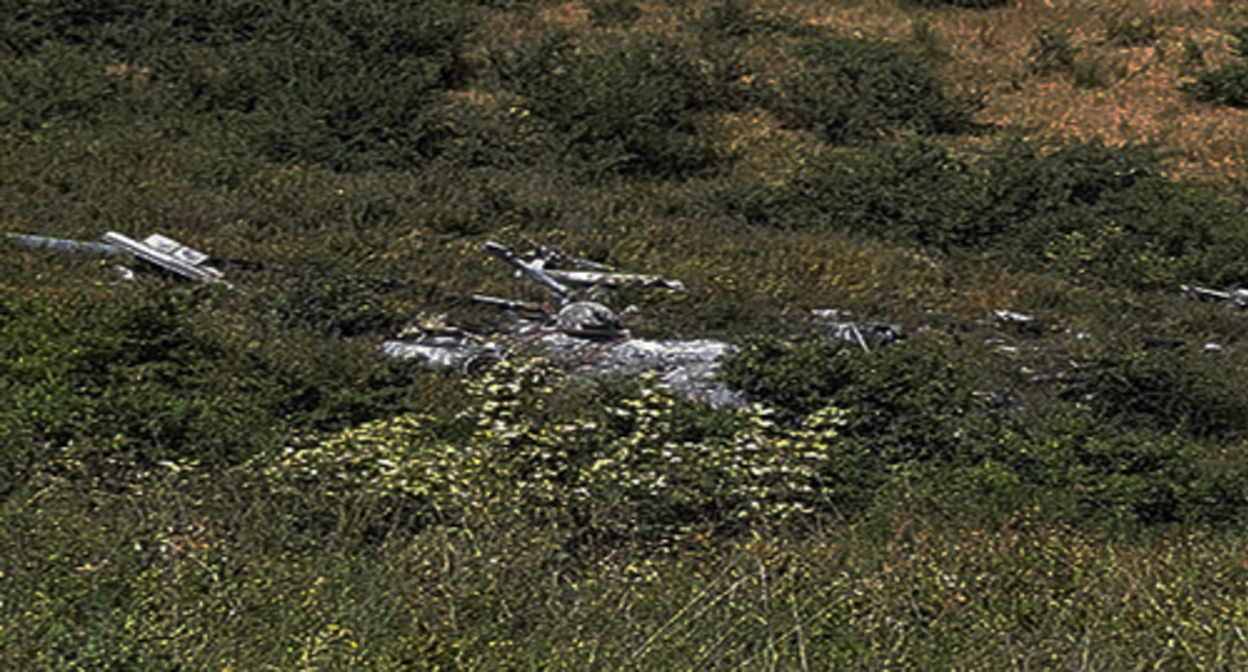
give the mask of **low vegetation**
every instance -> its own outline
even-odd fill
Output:
[[[1248,284],[1241,73],[1247,14],[1225,3],[1183,12],[1134,1],[1090,9],[1074,3],[634,1],[343,2],[82,2],[0,3],[0,220],[3,230],[93,240],[106,231],[166,234],[214,254],[240,289],[193,287],[150,273],[125,282],[109,260],[7,245],[0,253],[0,589],[0,646],[19,669],[406,667],[420,669],[567,668],[1242,668],[1246,660],[1242,525],[1248,514],[1248,357],[1240,308],[1182,297],[1180,284],[1233,288]],[[517,244],[530,237],[614,266],[682,279],[685,294],[626,290],[612,300],[638,307],[628,327],[644,338],[722,338],[737,345],[722,378],[750,402],[735,411],[676,397],[652,378],[589,384],[570,380],[557,363],[516,356],[471,380],[381,359],[376,346],[423,310],[481,332],[496,328],[499,316],[455,299],[468,291],[513,296],[528,291],[478,248],[487,237]],[[817,307],[901,325],[907,337],[880,348],[839,341],[806,316]]]
[[[1238,107],[1248,107],[1248,65],[1243,60],[1248,57],[1248,26],[1244,26],[1231,34],[1235,41],[1234,52],[1237,60],[1220,67],[1206,69],[1200,72],[1194,81],[1189,83],[1187,90],[1193,93],[1198,99],[1208,102],[1221,103]]]

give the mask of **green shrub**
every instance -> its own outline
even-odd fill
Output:
[[[1198,73],[1194,81],[1186,83],[1181,87],[1201,101],[1219,103],[1237,107],[1248,107],[1248,62],[1243,61],[1248,58],[1248,25],[1235,28],[1230,33],[1235,42],[1235,53],[1239,60],[1215,69],[1207,69]],[[1190,46],[1188,52],[1193,53]]]
[[[916,342],[894,345],[866,354],[851,346],[815,341],[792,346],[770,337],[746,338],[739,352],[724,363],[724,380],[732,387],[745,393],[750,400],[776,407],[791,422],[819,408],[831,405],[847,410],[843,436],[866,447],[885,464],[896,464],[913,460],[958,459],[956,434],[962,418],[973,408],[969,372],[949,361],[949,353],[934,344]]]
[[[776,219],[779,223],[799,222],[805,226],[836,228],[893,240],[911,240],[945,249],[991,245],[1000,232],[993,229],[1004,223],[982,216],[988,204],[985,181],[963,162],[950,156],[946,150],[932,144],[908,142],[865,155],[845,159],[831,158],[815,161],[795,176],[783,193],[771,203],[780,210]]]
[[[468,11],[455,3],[432,0],[420,2],[318,0],[289,7],[278,4],[168,2],[155,7],[123,2],[110,3],[98,11],[75,2],[54,2],[19,13],[9,38],[15,52],[33,61],[0,80],[0,115],[43,113],[34,123],[50,121],[49,115],[77,113],[83,105],[97,107],[118,97],[103,89],[121,90],[128,84],[120,73],[142,70],[143,76],[125,91],[122,101],[142,95],[145,105],[131,104],[130,115],[158,115],[171,133],[195,137],[237,135],[257,154],[272,161],[325,165],[337,170],[358,170],[376,167],[409,168],[439,154],[437,127],[427,116],[442,91],[461,82],[468,74],[458,52],[468,28]],[[117,73],[105,74],[106,63]]]
[[[936,7],[947,6],[959,8],[978,9],[984,9],[1000,7],[1010,3],[1010,0],[917,0],[918,4],[928,7]]]
[[[523,109],[522,103],[513,96],[499,94],[495,99],[482,102],[454,99],[430,109],[428,119],[430,136],[429,151],[436,166],[457,169],[496,168],[511,171],[530,167],[538,163],[544,143],[538,120]]]
[[[971,371],[952,360],[952,353],[946,348],[934,343],[914,341],[888,347],[860,357],[855,377],[837,393],[834,403],[849,410],[844,436],[859,439],[890,463],[915,460],[957,460],[962,449],[959,436],[964,433],[964,419],[975,409]]]
[[[1028,69],[1033,75],[1044,76],[1055,74],[1064,74],[1070,77],[1071,83],[1078,88],[1097,88],[1106,86],[1109,82],[1110,74],[1102,58],[1079,58],[1079,49],[1073,46],[1066,35],[1052,30],[1044,29],[1037,32],[1036,41],[1028,54]],[[1120,35],[1111,39],[1128,39]]]
[[[1122,286],[1148,288],[1171,286],[1178,282],[1240,283],[1248,269],[1238,258],[1248,241],[1243,235],[1242,212],[1198,188],[1169,181],[1160,175],[1155,154],[1144,147],[1116,149],[1093,145],[1073,145],[1047,157],[1012,156],[994,164],[987,178],[992,183],[988,216],[995,221],[1015,224],[999,238],[1009,260],[1022,268],[1054,268],[1075,275],[1088,273]]]
[[[704,42],[711,43],[720,40],[745,37],[751,35],[769,35],[776,34],[804,38],[818,37],[826,34],[826,30],[819,26],[782,15],[751,11],[749,0],[724,0],[713,6],[696,20],[696,24],[702,34]]]
[[[1218,355],[1202,352],[1146,350],[1132,355],[1107,355],[1087,367],[1088,371],[1065,387],[1061,396],[1077,401],[1101,422],[1125,428],[1147,427],[1166,432],[1180,431],[1202,437],[1238,434],[1248,430],[1248,406],[1244,401],[1240,372]]]
[[[635,22],[640,17],[642,13],[635,0],[590,0],[589,5],[588,18],[595,26],[602,27],[628,26]]]
[[[732,388],[746,394],[749,399],[781,410],[789,421],[802,417],[832,403],[838,393],[850,383],[854,374],[854,351],[837,343],[811,342],[795,346],[774,337],[752,337],[742,340],[738,353],[728,358],[724,364],[724,380]]]
[[[1004,506],[1011,510],[1041,506],[1052,515],[1128,529],[1176,521],[1231,524],[1244,514],[1242,469],[1213,470],[1205,466],[1202,438],[1239,436],[1246,416],[1237,375],[1218,358],[1157,353],[1089,366],[1086,373],[1061,386],[1054,400],[1035,392],[1021,414],[994,414],[978,403],[970,392],[987,379],[952,360],[952,352],[928,342],[899,343],[869,354],[827,343],[784,344],[773,339],[749,339],[725,367],[725,379],[757,400],[779,406],[782,424],[824,404],[846,409],[838,434],[846,445],[862,451],[852,463],[842,462],[843,476],[868,500],[888,510],[919,495],[938,509],[968,513]]]
[[[723,96],[676,48],[661,42],[599,54],[575,54],[567,37],[545,40],[517,59],[496,61],[507,86],[528,99],[531,112],[546,124],[555,161],[561,166],[590,178],[613,174],[664,177],[681,177],[710,171],[724,161],[698,133],[695,114],[717,103]]]
[[[1184,85],[1184,89],[1194,95],[1198,100],[1224,104],[1236,107],[1248,107],[1248,63],[1236,62],[1214,69],[1200,72],[1194,81]]]
[[[236,398],[262,410],[276,429],[291,433],[327,432],[397,414],[408,409],[415,376],[412,364],[401,362],[380,362],[376,351],[367,341],[355,342],[331,338],[282,334],[278,333],[272,342],[261,344],[251,357],[236,357],[234,365],[243,370],[232,386]],[[428,377],[420,382],[435,387],[443,383],[435,377]]]
[[[1129,48],[1150,45],[1157,41],[1163,34],[1163,21],[1160,15],[1146,12],[1132,12],[1124,8],[1114,11],[1106,16],[1107,29],[1106,34],[1106,41],[1111,45]]]
[[[1124,529],[1137,529],[1141,526],[1179,522],[1233,524],[1245,514],[1242,490],[1245,475],[1241,469],[1214,471],[1203,465],[1203,448],[1182,435],[1117,424],[1106,426],[1099,417],[1071,406],[1044,417],[1017,424],[1000,432],[999,451],[992,458],[1012,470],[1022,484],[1040,493],[1037,498],[1075,518]]]
[[[1043,29],[1036,32],[1036,42],[1032,47],[1028,55],[1028,69],[1035,75],[1044,76],[1056,73],[1070,73],[1076,68],[1078,49],[1072,45],[1066,35],[1052,30]]]
[[[104,0],[97,2],[78,0],[50,0],[35,3],[18,0],[4,0],[0,5],[0,10],[7,19],[0,25],[0,45],[12,55],[20,57],[32,55],[49,43],[89,47],[118,46],[124,42],[125,27],[143,21],[151,11],[151,3],[134,0]]]
[[[1182,51],[1179,57],[1179,71],[1181,76],[1189,76],[1201,72],[1207,65],[1207,61],[1205,57],[1205,49],[1197,40],[1190,36],[1183,40],[1182,45]]]
[[[911,132],[923,135],[964,132],[972,127],[972,115],[977,109],[977,102],[968,97],[947,92],[939,81],[915,59],[886,44],[863,40],[826,40],[803,45],[797,52],[801,64],[794,73],[779,85],[779,91],[769,105],[788,125],[814,131],[833,144],[850,144],[887,138],[901,132]]]
[[[222,36],[222,46],[192,50],[169,44],[153,55],[155,71],[173,91],[169,104],[178,111],[240,129],[261,154],[272,160],[305,164],[318,163],[343,171],[376,167],[411,167],[435,155],[434,134],[425,116],[438,91],[451,86],[463,73],[456,54],[467,27],[463,14],[445,3],[427,2],[417,4],[388,2],[338,3],[327,0],[281,11],[266,19],[245,39]]]
[[[56,43],[51,43],[29,56],[5,63],[5,67],[0,69],[0,127],[31,132],[59,123],[93,124],[124,110],[129,92],[120,78],[106,75],[106,60],[79,48]]]
[[[388,287],[384,279],[358,275],[339,271],[312,268],[289,280],[268,299],[269,310],[279,323],[286,327],[311,329],[317,332],[338,337],[352,337],[392,330],[400,324],[402,318],[386,308],[383,296]]]
[[[830,504],[862,506],[870,496],[858,480],[865,455],[836,438],[841,414],[830,406],[812,414],[799,426],[780,428],[765,408],[756,407],[740,413],[693,407],[649,379],[615,388],[570,407],[557,386],[558,372],[540,361],[519,363],[506,362],[468,384],[473,399],[459,416],[472,431],[468,436],[439,432],[433,418],[410,415],[358,427],[303,450],[265,457],[261,469],[281,487],[327,483],[344,498],[366,493],[402,495],[420,503],[432,518],[458,519],[472,512],[525,518],[580,529],[581,533],[660,540],[697,529],[727,530],[745,523],[775,523],[825,510]]]
[[[1248,267],[1242,260],[1248,249],[1242,212],[1198,188],[1162,178],[1155,154],[1147,147],[1112,148],[1093,143],[1071,145],[1049,155],[1040,155],[1023,146],[1014,146],[969,163],[930,143],[911,142],[861,156],[836,156],[810,161],[784,188],[725,194],[724,206],[730,213],[762,226],[836,229],[900,241],[914,241],[946,251],[961,249],[996,250],[1009,265],[1028,270],[1058,270],[1073,276],[1090,275],[1127,287],[1152,288],[1183,282],[1237,284],[1248,281]]]
[[[14,307],[12,320],[5,325],[6,372],[5,405],[13,411],[14,435],[38,445],[59,445],[76,438],[119,437],[151,456],[178,455],[206,428],[202,422],[213,412],[209,400],[196,393],[204,387],[206,370],[222,355],[222,345],[207,333],[194,329],[188,318],[204,295],[184,297],[143,295],[112,305],[91,305],[86,299],[55,306],[36,301]],[[225,435],[225,426],[212,430]],[[10,446],[10,450],[22,450],[23,446]]]
[[[262,314],[234,319],[229,325],[218,324],[217,299],[208,287],[186,293],[167,288],[133,288],[108,300],[82,298],[55,303],[37,299],[11,302],[3,308],[6,320],[0,327],[0,401],[10,411],[0,416],[0,465],[12,470],[51,449],[74,443],[88,447],[107,443],[149,462],[169,458],[196,459],[211,467],[232,464],[276,443],[292,431],[334,430],[400,412],[408,400],[411,381],[410,367],[380,363],[371,345],[271,328]]]

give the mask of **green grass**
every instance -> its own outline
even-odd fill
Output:
[[[771,534],[731,541],[692,537],[664,550],[607,541],[569,552],[561,529],[496,518],[421,530],[405,527],[401,512],[362,502],[322,512],[314,498],[274,498],[238,489],[230,479],[178,485],[163,476],[146,482],[144,495],[89,495],[66,480],[48,484],[28,504],[5,506],[4,521],[10,542],[3,556],[3,640],[11,662],[25,669],[130,668],[382,667],[427,669],[548,668],[656,669],[696,664],[711,669],[879,668],[888,666],[1030,668],[1086,664],[1109,667],[1240,667],[1248,656],[1248,648],[1238,633],[1245,619],[1241,545],[1218,537],[1165,535],[1146,540],[1115,539],[1016,517],[990,528],[970,528],[900,512],[865,525],[787,537]]]

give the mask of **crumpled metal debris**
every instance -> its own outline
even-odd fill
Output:
[[[1188,296],[1203,301],[1230,302],[1242,309],[1248,307],[1248,290],[1244,289],[1226,290],[1220,290],[1188,285],[1180,285],[1181,291]]]
[[[1026,324],[1033,322],[1036,318],[1031,315],[1005,310],[998,309],[993,311],[994,317],[999,321],[1007,323]]]
[[[385,341],[381,346],[382,352],[391,358],[417,360],[430,370],[451,370],[467,375],[475,375],[483,372],[506,357],[520,355],[540,356],[561,364],[571,376],[585,380],[633,377],[648,373],[657,374],[661,383],[685,397],[708,403],[717,408],[736,408],[744,405],[744,399],[716,379],[723,359],[736,350],[735,346],[716,340],[657,341],[644,339],[627,339],[605,342],[569,335],[556,329],[492,340],[470,334],[454,335],[422,334],[418,336]]]
[[[24,234],[6,233],[5,238],[14,243],[27,247],[110,256],[129,255],[184,278],[203,283],[216,283],[231,287],[220,270],[208,264],[209,255],[160,234],[153,234],[139,242],[117,232],[106,232],[102,238],[102,242],[90,242]],[[132,279],[133,273],[127,268],[119,265],[118,272],[123,279]]]
[[[564,362],[570,375],[588,380],[621,377],[631,377],[650,373],[657,374],[662,384],[685,397],[707,403],[718,408],[738,408],[744,406],[744,399],[717,379],[723,360],[738,349],[734,346],[717,340],[664,340],[630,339],[604,344],[557,332],[544,335],[531,344],[531,351],[555,361]]]
[[[420,319],[396,339],[382,343],[382,351],[390,357],[419,360],[428,368],[475,374],[506,357],[523,354],[545,357],[562,365],[574,377],[590,380],[655,373],[664,385],[684,396],[720,407],[741,407],[745,401],[716,378],[723,360],[736,347],[715,340],[659,341],[632,338],[619,313],[587,296],[623,286],[654,287],[683,292],[684,284],[655,275],[619,273],[602,264],[569,256],[555,248],[534,244],[537,253],[526,259],[507,246],[489,240],[482,249],[516,269],[516,274],[546,289],[558,306],[471,294],[469,300],[519,313],[522,319],[510,331],[491,339]],[[548,268],[553,263],[567,263],[586,270],[571,271]]]
[[[505,348],[485,338],[446,324],[444,314],[425,315],[421,314],[400,332],[397,339],[384,341],[381,346],[382,352],[387,356],[398,359],[417,360],[430,370],[451,370],[466,375],[476,375],[487,370],[502,359],[507,353]]]
[[[452,370],[467,375],[476,375],[487,370],[503,358],[507,351],[489,343],[482,343],[474,340],[451,337],[428,337],[412,339],[388,340],[381,344],[381,351],[388,357],[404,360],[418,360],[431,370]]]
[[[202,283],[220,283],[228,285],[221,271],[205,264],[210,256],[167,237],[157,234],[152,234],[140,242],[116,232],[108,232],[102,237],[105,243],[119,248],[147,262],[185,278]]]
[[[835,309],[817,309],[809,311],[808,322],[825,326],[833,339],[858,345],[865,352],[870,352],[872,348],[885,346],[904,337],[904,329],[899,325],[881,322],[859,322],[850,320],[848,313]]]
[[[5,238],[11,242],[25,247],[50,249],[61,252],[72,252],[111,256],[125,254],[125,249],[118,246],[107,243],[78,241],[76,240],[17,233],[5,232]]]

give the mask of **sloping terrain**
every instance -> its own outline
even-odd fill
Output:
[[[1248,89],[1248,9],[1235,2],[582,0],[436,0],[23,3],[0,3],[0,231],[85,240],[161,232],[220,259],[237,292],[146,272],[122,281],[110,259],[0,244],[0,643],[21,669],[364,666],[442,669],[885,668],[1242,667],[1248,367],[1244,312],[1232,301],[1200,301],[1182,286],[1227,290],[1248,286],[1248,195],[1243,190]],[[530,238],[618,268],[681,280],[684,294],[625,288],[606,300],[637,309],[625,326],[642,338],[718,338],[738,345],[723,379],[753,403],[742,411],[717,410],[673,397],[649,379],[582,386],[549,362],[514,359],[472,380],[383,359],[377,346],[421,314],[487,333],[505,316],[455,298],[471,292],[543,301],[479,248],[489,238],[520,246]],[[809,314],[817,308],[902,325],[906,339],[871,351],[832,338]]]

